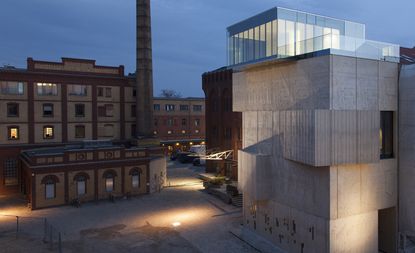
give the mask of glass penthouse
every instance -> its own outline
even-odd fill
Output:
[[[397,61],[399,57],[399,46],[391,44],[365,40],[365,25],[353,22],[331,18],[283,8],[276,7],[233,25],[227,28],[228,38],[228,65],[234,65],[257,61],[266,58],[283,58],[305,54],[324,50],[330,53],[353,56],[364,58],[380,60]]]

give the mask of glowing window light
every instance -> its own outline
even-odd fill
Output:
[[[181,226],[181,223],[176,221],[177,222],[173,222],[172,225],[173,227],[177,227]]]

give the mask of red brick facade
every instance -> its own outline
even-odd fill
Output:
[[[206,98],[206,133],[207,149],[216,149],[220,151],[233,150],[233,163],[225,162],[207,161],[206,168],[207,172],[219,172],[237,181],[237,155],[238,151],[242,146],[242,113],[233,112],[232,107],[232,70],[220,69],[215,71],[206,73],[202,75],[203,83],[203,88]]]

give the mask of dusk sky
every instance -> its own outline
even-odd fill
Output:
[[[226,65],[226,27],[251,16],[276,6],[280,6],[358,22],[366,23],[366,37],[370,39],[399,44],[406,47],[415,47],[415,31],[412,20],[415,7],[415,0],[340,0],[285,0],[281,1],[271,0],[152,0],[154,77],[154,94],[159,95],[161,89],[173,89],[185,96],[204,96],[201,86],[201,74]],[[60,57],[95,59],[98,65],[125,65],[127,74],[135,70],[135,0],[0,0],[0,65],[8,64],[18,67],[26,67],[26,57],[32,57],[37,60],[60,61]]]

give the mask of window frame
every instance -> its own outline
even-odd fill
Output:
[[[14,186],[19,185],[19,170],[18,172],[19,163],[18,159],[14,158],[8,158],[4,160],[3,180],[3,185],[7,187],[8,186]],[[6,179],[11,179],[13,183],[8,183],[8,180]],[[12,167],[13,165],[13,169]]]
[[[12,102],[8,102],[10,103],[7,103],[7,117],[12,118],[16,118],[20,117],[20,108],[19,103]],[[18,112],[14,115],[10,114],[10,107],[12,106],[16,106],[16,110]]]
[[[38,82],[37,84],[36,82],[37,94],[39,96],[58,96],[59,94],[58,88],[58,84],[54,83],[42,83]],[[52,91],[49,93],[44,92],[48,90],[49,89]],[[50,85],[50,88],[47,86]]]
[[[54,139],[54,126],[50,125],[45,125],[47,126],[43,126],[43,139]],[[52,131],[52,135],[50,136],[46,136],[46,134],[45,129],[46,131],[49,127]]]
[[[42,115],[43,117],[52,118],[54,117],[54,104],[52,103],[46,103],[42,104]],[[47,107],[50,106],[51,110],[51,114],[49,115],[45,114],[45,107]]]
[[[15,81],[4,81],[0,82],[0,93],[4,95],[21,96],[25,94],[25,82]],[[10,84],[16,84],[16,91],[18,92],[11,92],[12,89],[9,88]]]
[[[8,140],[19,140],[20,138],[20,131],[19,126],[8,126],[7,129],[8,129],[8,133],[7,134]],[[18,138],[11,138],[11,131],[12,129],[16,129],[17,137]]]
[[[84,118],[86,116],[85,109],[85,104],[81,104],[79,103],[74,105],[75,107],[75,117],[80,118]],[[82,112],[83,112],[82,114],[78,114],[78,109],[81,108],[82,108]]]
[[[69,84],[68,91],[68,95],[70,96],[74,96],[83,97],[88,96],[88,87],[87,85],[77,84]],[[72,88],[77,87],[75,86],[80,87],[81,92],[79,93],[74,92],[74,89]]]

